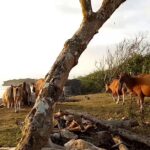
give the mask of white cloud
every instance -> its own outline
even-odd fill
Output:
[[[78,29],[81,22],[82,18],[81,10],[79,1],[71,0],[43,0],[28,0],[24,1],[16,0],[4,0],[0,2],[0,53],[1,51],[0,60],[0,70],[1,68],[0,80],[5,80],[14,78],[35,77],[43,77],[47,73],[54,62],[56,58],[62,49],[64,44],[67,39],[71,38],[74,33]],[[132,0],[127,0],[111,17],[103,26],[100,30],[98,34],[94,36],[87,49],[82,55],[79,61],[78,66],[73,69],[70,76],[74,76],[86,74],[94,70],[95,61],[101,57],[105,54],[105,50],[113,44],[120,42],[123,39],[141,31],[149,31],[150,17],[150,12],[149,8],[150,2],[149,0],[137,0],[136,3]],[[97,0],[92,3],[95,10],[99,9],[99,5],[102,1]],[[102,50],[97,50],[102,47]]]

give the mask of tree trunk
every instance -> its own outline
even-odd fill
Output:
[[[125,0],[103,0],[102,6],[97,12],[93,12],[91,4],[91,0],[80,0],[83,16],[83,20],[79,28],[72,38],[67,41],[66,42],[62,51],[59,55],[50,71],[48,73],[45,78],[45,84],[43,88],[40,92],[36,100],[36,102],[32,109],[25,119],[25,124],[22,133],[22,137],[16,148],[18,150],[39,150],[47,144],[49,140],[49,136],[52,130],[52,125],[53,105],[57,100],[68,77],[70,71],[78,62],[79,57],[86,48],[88,44],[93,37],[98,31],[99,29],[113,13]]]

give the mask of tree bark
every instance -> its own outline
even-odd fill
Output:
[[[43,88],[40,92],[36,100],[36,102],[32,109],[25,119],[25,124],[22,133],[22,137],[17,146],[16,150],[39,150],[47,144],[49,140],[49,136],[52,131],[52,124],[53,106],[58,99],[61,93],[63,87],[68,77],[70,71],[78,62],[79,57],[86,48],[88,44],[93,37],[98,31],[99,29],[113,13],[125,0],[103,0],[101,7],[97,12],[93,12],[91,4],[91,0],[80,0],[83,16],[83,20],[79,28],[72,38],[66,41],[63,49],[59,55],[51,69],[45,77],[45,84]]]

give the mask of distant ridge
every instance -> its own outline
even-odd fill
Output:
[[[15,79],[4,81],[2,85],[3,86],[17,85],[21,84],[22,82],[26,82],[30,84],[35,82],[36,80],[37,79],[26,78],[24,79]]]

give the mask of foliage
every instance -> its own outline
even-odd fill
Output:
[[[80,77],[78,78],[81,82],[81,94],[92,93],[102,92],[102,90],[104,86],[103,77],[104,79],[104,72],[102,71],[96,71],[84,77]]]
[[[101,60],[100,62],[96,62],[97,71],[94,72],[86,76],[77,78],[81,81],[82,88],[81,89],[81,94],[94,93],[101,92],[105,90],[105,83],[110,83],[112,79],[117,78],[121,72],[125,72],[136,75],[138,74],[145,73],[150,73],[150,44],[146,39],[146,37],[141,34],[134,38],[136,39],[130,40],[126,39],[124,40],[116,46],[116,48],[114,52],[110,50],[107,51],[107,55],[105,59]]]

